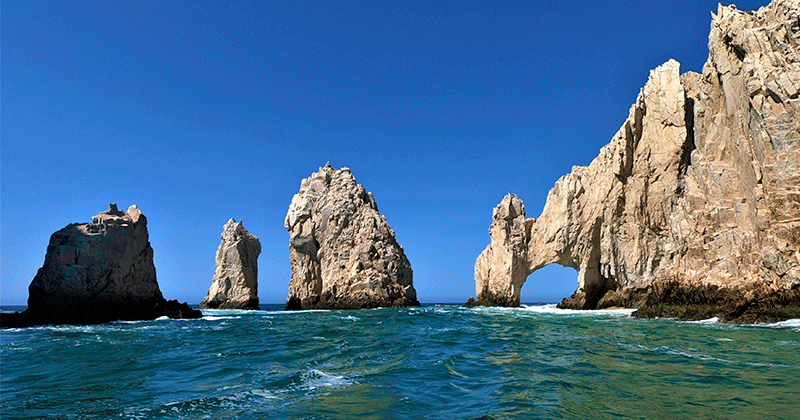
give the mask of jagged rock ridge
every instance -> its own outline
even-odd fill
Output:
[[[230,219],[224,226],[221,236],[222,240],[216,253],[216,267],[211,286],[206,297],[200,305],[200,308],[239,309],[259,309],[258,286],[258,269],[257,260],[261,250],[261,244],[257,237],[253,235],[244,228],[241,221],[237,223],[234,219]]]
[[[419,305],[412,280],[412,270],[409,262],[384,216],[380,215],[374,199],[355,179],[348,168],[335,169],[329,164],[302,181],[300,191],[293,198],[285,220],[285,227],[290,234],[290,256],[292,272],[286,309],[349,309]]]
[[[713,17],[709,39],[709,58],[701,73],[679,73],[679,64],[672,60],[652,71],[621,129],[588,167],[576,167],[554,185],[540,218],[525,218],[524,207],[516,196],[508,195],[497,207],[490,230],[492,241],[476,262],[475,274],[478,302],[486,305],[518,306],[521,286],[531,272],[553,262],[578,270],[578,290],[561,307],[593,308],[612,306],[639,307],[638,316],[718,317],[731,321],[772,320],[800,316],[800,125],[797,118],[800,84],[800,25],[798,0],[776,0],[756,12],[746,12],[722,5]]]
[[[135,205],[123,212],[118,210],[116,204],[110,204],[108,210],[93,217],[92,223],[73,223],[56,232],[51,236],[43,266],[38,271],[29,287],[28,307],[25,312],[14,314],[3,314],[0,323],[3,327],[20,327],[45,324],[91,324],[119,320],[132,320],[153,319],[165,315],[174,318],[198,318],[201,313],[175,301],[165,301],[157,282],[147,227],[147,219]]]

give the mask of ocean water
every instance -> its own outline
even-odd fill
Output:
[[[513,309],[489,308],[464,309],[454,305],[350,311],[283,312],[279,306],[266,306],[264,311],[204,310],[205,319],[119,322],[93,326],[51,326],[0,331],[0,418],[84,419],[240,419],[261,418],[336,419],[451,419],[742,418],[800,418],[800,319],[769,325],[735,326],[708,321],[642,320],[631,318],[628,311],[565,311],[542,305]]]

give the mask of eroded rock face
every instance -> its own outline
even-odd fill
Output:
[[[211,286],[206,297],[200,305],[200,308],[241,309],[259,309],[258,286],[258,269],[257,260],[261,250],[261,244],[257,237],[248,232],[243,226],[241,221],[237,223],[234,219],[230,219],[224,226],[221,236],[222,240],[216,253],[216,269]]]
[[[123,212],[118,210],[116,204],[110,204],[108,210],[93,217],[92,223],[71,224],[51,235],[43,267],[39,269],[29,288],[28,310],[19,314],[4,314],[0,323],[4,327],[13,327],[46,324],[90,324],[118,320],[130,320],[153,319],[164,315],[176,318],[195,318],[201,316],[200,312],[190,309],[187,305],[165,300],[158,286],[147,227],[147,219],[135,205]]]
[[[561,307],[593,308],[612,306],[640,307],[639,316],[719,317],[731,321],[769,320],[800,316],[800,123],[797,118],[800,83],[800,1],[777,0],[755,12],[745,12],[721,5],[712,21],[709,42],[710,55],[702,74],[679,72],[679,63],[671,60],[652,71],[621,129],[588,167],[576,167],[555,183],[539,219],[525,218],[521,200],[509,195],[497,207],[491,231],[492,242],[476,261],[476,291],[479,303],[509,306],[519,305],[519,289],[531,272],[553,262],[578,270],[578,290]]]
[[[286,309],[349,309],[419,305],[413,285],[411,266],[384,216],[380,215],[374,199],[355,179],[348,168],[335,169],[328,164],[309,178],[303,180],[299,193],[294,196],[285,220],[285,227],[290,234],[290,255],[292,272]]]

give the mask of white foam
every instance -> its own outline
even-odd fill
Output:
[[[202,319],[212,321],[219,320],[234,319],[238,319],[241,317],[229,316],[215,316],[207,315],[209,316],[204,315]]]
[[[692,321],[687,321],[688,323],[703,324],[714,324],[719,323],[719,318],[717,317],[713,317],[707,319]]]
[[[249,390],[249,394],[267,399],[278,399],[280,398],[268,390],[260,389],[254,389],[250,391]]]
[[[119,320],[117,321],[113,321],[112,324],[114,323],[125,324],[135,324],[147,322],[150,322],[150,320]]]
[[[252,310],[232,309],[200,309],[204,316],[208,315],[211,316],[229,316],[234,315],[257,314],[263,311]]]
[[[800,329],[800,319],[791,319],[787,320],[770,324],[766,324],[766,326],[772,327],[787,328],[791,328]]]
[[[290,310],[268,311],[259,311],[265,314],[276,315],[291,315],[295,314],[312,313],[319,312],[328,313],[332,311],[324,309],[311,309],[309,310]]]
[[[167,316],[162,316],[155,319],[156,320],[167,320],[171,319]]]
[[[562,309],[553,304],[546,305],[540,305],[522,306],[522,310],[530,311],[540,313],[563,315],[614,315],[629,316],[637,309],[627,308],[616,308],[608,309],[586,310]]]
[[[339,388],[351,385],[354,383],[343,376],[327,373],[317,369],[311,369],[301,375],[301,380],[304,388],[311,390],[319,388]]]
[[[347,315],[349,316],[340,317],[340,319],[345,320],[357,321],[360,319],[356,317],[351,315]]]

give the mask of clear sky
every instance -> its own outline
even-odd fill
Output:
[[[372,193],[410,259],[420,302],[463,302],[474,295],[474,260],[488,243],[492,210],[508,191],[523,199],[529,217],[539,216],[550,187],[574,165],[587,165],[620,127],[651,69],[674,57],[682,64],[682,71],[700,71],[706,59],[711,11],[716,11],[717,0],[605,1],[364,1],[344,2],[290,1],[3,1],[0,7],[1,49],[0,305],[25,304],[28,286],[43,261],[50,235],[71,222],[86,222],[113,202],[124,208],[136,203],[147,217],[159,284],[165,297],[199,304],[209,288],[223,224],[232,216],[260,239],[259,284],[261,303],[284,303],[291,271],[284,217],[301,181],[326,163],[350,167],[358,182]],[[523,289],[523,301],[557,301],[575,291],[575,270],[549,266],[531,276]],[[742,1],[738,9],[757,9],[768,1]]]

